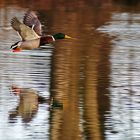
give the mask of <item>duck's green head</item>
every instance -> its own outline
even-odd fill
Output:
[[[73,38],[69,36],[64,34],[65,33],[58,33],[54,35],[53,36],[55,40],[62,39],[68,39]]]

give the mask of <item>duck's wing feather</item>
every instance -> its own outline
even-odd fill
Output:
[[[35,39],[33,40],[23,41],[20,47],[21,49],[26,50],[30,50],[35,49],[40,47],[40,39]]]
[[[23,23],[31,28],[40,36],[42,35],[42,27],[41,23],[38,18],[37,14],[33,11],[30,11],[30,10],[26,12],[23,20]]]
[[[22,23],[15,17],[11,20],[11,25],[13,28],[14,29],[18,32],[22,39],[22,40],[26,41],[24,40],[31,40],[40,38],[41,37],[37,35],[35,31],[31,28]]]

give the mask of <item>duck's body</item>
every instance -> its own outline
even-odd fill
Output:
[[[14,30],[16,30],[19,34],[22,39],[22,41],[20,41],[12,45],[11,48],[14,50],[21,50],[26,49],[30,50],[32,49],[39,48],[41,44],[42,45],[43,45],[51,43],[58,39],[72,38],[62,33],[60,33],[53,35],[43,35],[42,32],[42,26],[35,12],[31,11],[28,11],[25,15],[23,19],[23,23],[22,23],[15,17],[12,19],[11,24]]]
[[[24,50],[22,49],[26,50],[30,50],[34,49],[39,48],[40,44],[40,39],[36,39],[32,40],[20,41],[19,41],[12,45],[11,48],[12,48],[14,52]]]

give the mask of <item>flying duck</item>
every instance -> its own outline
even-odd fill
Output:
[[[63,33],[59,33],[52,35],[44,35],[42,32],[42,26],[40,20],[38,18],[37,14],[33,11],[27,11],[24,16],[23,21],[23,23],[18,20],[17,17],[12,18],[11,23],[12,28],[16,31],[17,31],[20,36],[22,40],[15,43],[16,44],[11,45],[11,49],[14,51],[26,50],[30,50],[38,48],[42,45],[48,44],[53,42],[59,39],[70,39],[71,37]]]

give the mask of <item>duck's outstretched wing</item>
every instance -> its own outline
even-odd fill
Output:
[[[26,12],[23,20],[23,23],[31,28],[40,36],[42,35],[42,28],[41,23],[38,18],[36,13],[34,11],[30,11],[30,10]]]
[[[37,35],[35,31],[31,28],[22,23],[15,17],[11,20],[11,25],[13,28],[14,29],[18,32],[24,42],[26,40],[31,40],[40,38],[41,37]]]

